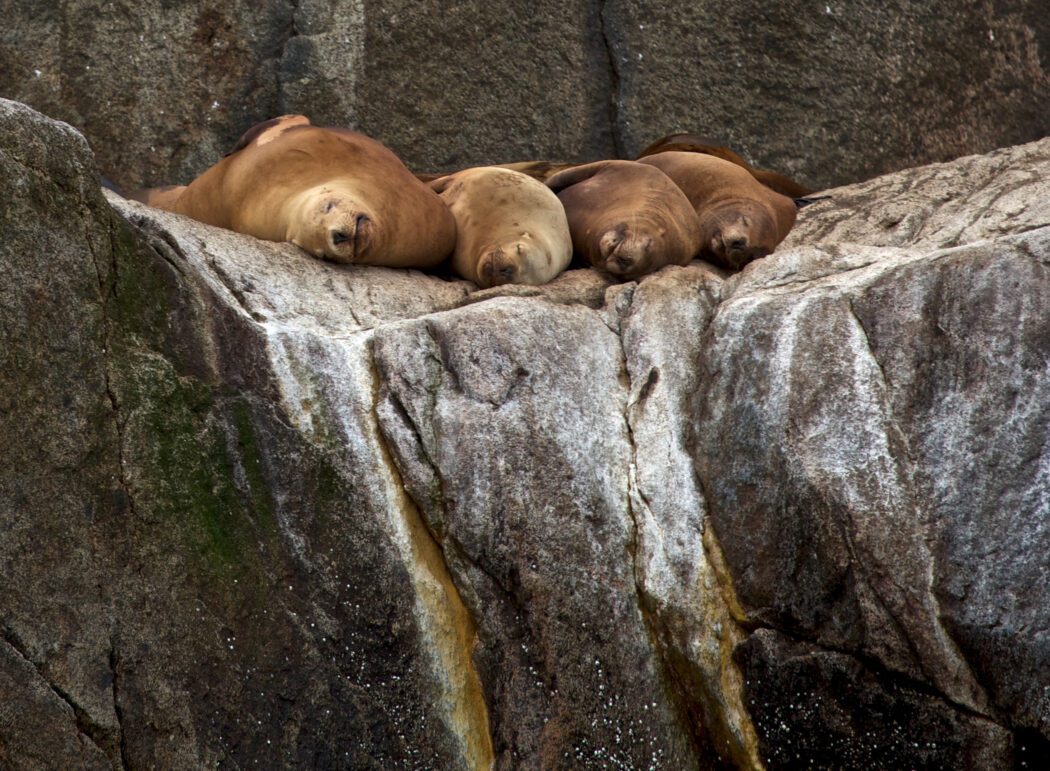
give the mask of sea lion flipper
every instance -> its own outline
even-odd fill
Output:
[[[307,126],[312,125],[308,117],[298,114],[287,114],[258,123],[247,130],[240,138],[236,144],[224,157],[232,155],[245,148],[254,141],[263,144],[275,138],[288,129],[297,126]]]
[[[600,161],[566,169],[555,174],[544,182],[555,193],[592,177],[603,169],[607,167],[610,161]]]
[[[801,209],[807,206],[818,202],[822,200],[830,200],[833,196],[826,195],[822,196],[815,196],[797,197],[793,199],[796,207],[796,209]]]
[[[123,195],[126,199],[140,202],[153,207],[170,211],[175,211],[174,205],[186,187],[173,185],[154,188],[145,188],[132,190]]]
[[[444,192],[454,179],[455,174],[448,174],[450,175],[441,176],[424,183],[436,193],[440,194]]]

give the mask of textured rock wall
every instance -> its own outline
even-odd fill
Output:
[[[1050,454],[1050,140],[835,189],[832,201],[808,207],[778,253],[729,278],[701,262],[616,285],[592,271],[570,271],[548,286],[484,289],[415,272],[323,264],[294,249],[225,232],[99,193],[92,156],[79,134],[20,105],[1,101],[0,404],[0,685],[0,766],[21,768],[238,766],[407,768],[694,767],[977,768],[1030,767],[1050,750],[1049,652]]]
[[[585,160],[636,152],[663,134],[685,130],[720,138],[762,163],[820,188],[906,167],[1036,139],[1050,133],[1050,23],[1042,0],[839,2],[833,0],[661,2],[626,0],[423,3],[400,0],[289,0],[140,3],[119,0],[42,3],[37,0],[7,0],[0,37],[0,96],[22,101],[78,127],[88,137],[105,173],[123,186],[185,182],[216,161],[250,125],[284,112],[305,112],[317,122],[357,127],[391,145],[412,167],[437,171],[483,163],[538,158]]]

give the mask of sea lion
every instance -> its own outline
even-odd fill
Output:
[[[554,174],[566,169],[583,164],[552,162],[553,161],[523,161],[499,164],[495,164],[496,167],[508,169],[520,172],[528,176],[543,182]],[[415,172],[416,178],[427,184],[436,180],[459,172],[444,172],[440,173],[424,172]]]
[[[565,207],[574,248],[593,266],[622,278],[633,278],[671,264],[685,265],[698,254],[701,244],[701,231],[695,211],[687,197],[665,174],[651,166],[630,161],[609,160],[583,165],[560,172],[547,180],[547,186],[554,190]]]
[[[393,153],[378,142],[354,131],[313,126],[303,115],[288,115],[261,123],[249,130],[228,155],[178,192],[145,191],[147,202],[210,224],[268,240],[293,242],[315,256],[339,262],[397,267],[431,267],[449,256],[455,244],[455,224],[451,214],[436,194],[418,181]]]
[[[770,188],[793,199],[804,199],[814,191],[798,183],[786,176],[776,172],[751,166],[745,159],[730,148],[723,145],[714,139],[686,133],[679,133],[666,136],[649,145],[637,156],[636,160],[659,153],[671,151],[700,153],[714,156],[733,163],[746,169],[760,182]]]
[[[542,182],[546,182],[550,178],[556,174],[569,169],[578,167],[585,164],[546,161],[546,160],[526,161],[499,164],[501,167],[518,171]]]
[[[494,166],[468,169],[431,181],[430,186],[447,204],[456,221],[457,240],[452,260],[453,267],[458,274],[484,288],[509,283],[538,285],[550,281],[568,266],[572,257],[572,243],[564,209],[557,196],[539,181],[516,171]]]
[[[768,255],[784,239],[794,223],[797,211],[793,200],[761,184],[746,170],[731,162],[709,155],[690,152],[667,151],[646,157],[638,162],[659,168],[683,190],[699,217],[702,243],[701,257],[722,266],[737,270],[752,260]]]

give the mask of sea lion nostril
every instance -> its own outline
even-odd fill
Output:
[[[747,240],[743,238],[737,238],[730,241],[729,246],[732,249],[737,250],[741,250],[746,249],[747,245]]]
[[[332,243],[337,246],[342,244],[348,241],[348,236],[344,232],[340,231],[333,231],[331,234]]]

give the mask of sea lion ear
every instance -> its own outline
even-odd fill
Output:
[[[450,174],[437,178],[426,183],[427,186],[436,193],[440,194],[444,192],[452,181],[455,175]]]
[[[610,161],[600,161],[570,168],[555,174],[545,181],[546,186],[556,193],[568,187],[591,178],[609,165]]]

